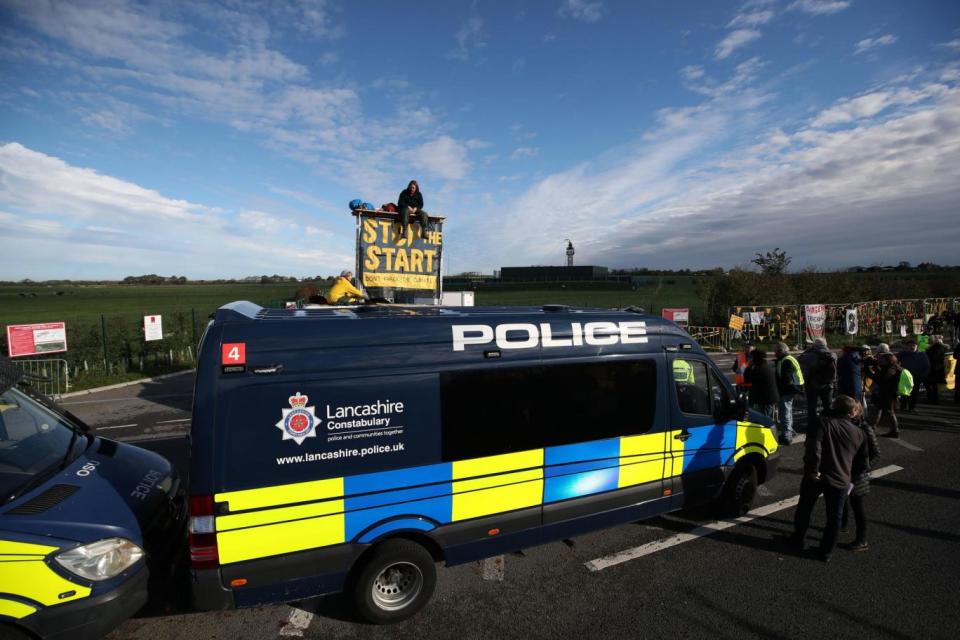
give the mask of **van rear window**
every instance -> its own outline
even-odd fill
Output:
[[[443,459],[449,461],[648,432],[654,423],[656,391],[656,365],[652,359],[638,361],[489,369],[441,374]]]

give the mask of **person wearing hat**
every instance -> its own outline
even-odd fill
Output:
[[[343,270],[328,292],[327,298],[330,303],[336,305],[349,305],[364,301],[364,294],[351,283],[353,275],[350,270]]]

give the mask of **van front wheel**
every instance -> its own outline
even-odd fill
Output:
[[[722,509],[724,517],[739,517],[745,515],[752,507],[757,491],[758,482],[756,469],[749,463],[736,468],[727,481],[723,498]]]
[[[436,584],[436,569],[434,561],[429,552],[417,543],[403,539],[391,539],[377,545],[356,572],[351,584],[351,596],[359,614],[371,623],[384,624],[396,622],[409,618],[421,609],[430,600]]]

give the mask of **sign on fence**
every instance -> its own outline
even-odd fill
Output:
[[[818,338],[823,338],[826,318],[826,309],[825,305],[819,304],[805,305],[806,335],[808,342]]]
[[[21,325],[7,325],[7,331],[8,353],[10,357],[24,356],[67,351],[66,331],[64,322],[45,323]]]
[[[729,328],[738,331],[742,331],[744,327],[744,321],[742,317],[735,314],[731,314],[729,321]]]
[[[666,308],[662,309],[662,318],[675,322],[678,324],[685,324],[689,323],[689,308]]]
[[[163,339],[162,322],[162,317],[159,315],[151,315],[149,316],[144,316],[144,331],[145,341],[155,341]]]
[[[853,308],[847,308],[845,314],[845,332],[849,335],[855,335],[859,332],[858,314],[857,309]]]

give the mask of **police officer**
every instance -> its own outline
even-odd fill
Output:
[[[796,434],[793,427],[793,403],[795,395],[803,393],[804,383],[804,377],[799,363],[795,357],[789,354],[789,346],[784,342],[779,342],[775,347],[775,353],[776,357],[775,370],[779,394],[778,409],[780,427],[779,444],[790,446]]]

